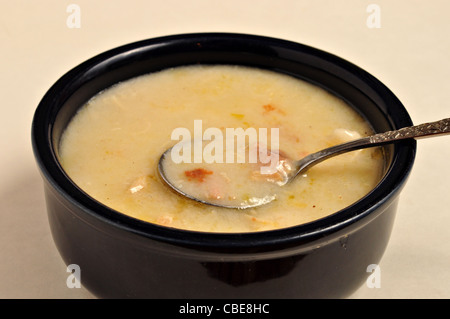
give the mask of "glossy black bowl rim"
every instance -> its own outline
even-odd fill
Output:
[[[330,53],[302,44],[286,40],[264,36],[234,33],[191,33],[165,36],[143,40],[131,43],[106,51],[87,60],[66,73],[47,91],[36,109],[32,124],[32,147],[39,168],[44,179],[67,200],[93,218],[130,233],[158,241],[175,245],[202,248],[251,248],[278,247],[293,244],[314,242],[348,227],[363,219],[375,218],[381,207],[392,199],[402,188],[413,166],[416,149],[416,140],[404,141],[396,144],[392,163],[388,172],[380,183],[371,193],[352,205],[334,214],[306,224],[275,230],[244,233],[214,233],[193,231],[162,226],[133,218],[113,210],[92,199],[76,186],[65,173],[58,162],[52,143],[52,125],[48,119],[56,116],[59,105],[55,105],[61,92],[86,70],[93,68],[111,58],[125,54],[132,54],[143,48],[160,47],[174,42],[189,43],[224,40],[241,42],[245,41],[257,43],[272,48],[306,51],[313,59],[321,59],[344,69],[376,89],[393,109],[389,110],[390,114],[385,114],[395,128],[412,125],[412,121],[403,105],[387,87],[369,73],[348,61]]]

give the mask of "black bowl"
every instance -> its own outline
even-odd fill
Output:
[[[76,186],[65,173],[58,161],[58,146],[61,135],[68,122],[79,108],[96,93],[118,82],[143,74],[171,67],[193,64],[230,64],[250,66],[277,71],[315,83],[347,101],[371,123],[375,131],[383,131],[412,125],[411,119],[401,103],[388,88],[362,69],[334,55],[300,44],[278,39],[244,34],[208,33],[204,34],[185,34],[146,40],[119,47],[94,57],[71,70],[57,81],[44,96],[35,113],[32,128],[32,140],[35,157],[43,177],[49,222],[55,243],[65,263],[79,265],[81,272],[81,284],[100,298],[340,298],[348,296],[364,283],[369,275],[368,266],[379,263],[385,250],[392,230],[399,194],[412,168],[416,150],[415,140],[403,141],[386,147],[386,172],[382,180],[372,192],[351,206],[325,218],[304,225],[264,232],[227,234],[198,232],[174,229],[137,220],[115,211],[94,200]]]

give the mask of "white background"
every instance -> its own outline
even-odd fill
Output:
[[[106,0],[74,0],[0,1],[0,135],[0,298],[95,298],[83,288],[70,290],[66,285],[68,273],[54,246],[48,226],[41,180],[32,154],[30,137],[31,121],[35,108],[46,91],[61,75],[81,62],[101,52],[123,44],[152,37],[179,33],[216,31],[248,33],[277,37],[310,45],[338,55],[362,67],[389,87],[405,105],[415,124],[450,117],[450,58],[450,24],[448,17],[450,2],[446,0],[421,1],[415,0],[321,0],[317,1],[295,0],[224,0],[166,1]],[[402,194],[391,240],[381,263],[381,288],[370,288],[364,285],[350,298],[450,298],[450,213],[449,178],[450,136],[418,141],[418,152],[414,169]],[[81,28],[68,28],[66,21],[70,14],[65,11],[72,2],[81,8]],[[371,14],[367,9],[372,2],[380,7],[380,28],[369,28],[366,21]]]

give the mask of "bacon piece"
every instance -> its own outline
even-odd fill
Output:
[[[259,169],[252,171],[250,178],[254,180],[262,180],[274,182],[282,182],[286,181],[287,175],[292,168],[292,161],[282,152],[278,150],[278,162],[276,168],[277,171],[272,174],[261,174],[261,169],[262,163],[258,162],[255,166]],[[274,153],[274,151],[260,148],[259,144],[256,145],[257,149],[259,155],[261,152],[265,152]]]
[[[265,104],[267,105],[263,105],[263,107],[265,111],[265,112],[269,112],[275,110],[275,106],[274,108],[271,104]]]
[[[161,225],[165,225],[166,226],[172,224],[173,220],[173,218],[172,216],[164,215],[166,216],[161,216],[157,219],[157,223]]]
[[[184,172],[189,181],[193,181],[192,180],[199,182],[204,182],[205,179],[207,175],[210,175],[214,173],[211,171],[206,170],[202,168],[199,168],[197,169],[186,171]]]
[[[274,105],[269,104],[265,104],[264,106],[263,104],[264,113],[268,113],[274,111],[275,111],[282,115],[286,115],[286,113],[282,110],[273,106]]]

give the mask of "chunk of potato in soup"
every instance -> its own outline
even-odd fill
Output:
[[[382,177],[384,160],[381,148],[371,148],[347,153],[318,164],[289,184],[277,188],[274,201],[261,207],[242,210],[222,208],[197,203],[171,191],[159,177],[157,171],[159,157],[169,148],[181,142],[182,136],[173,133],[181,128],[186,134],[182,138],[189,139],[199,135],[194,123],[202,123],[201,139],[210,127],[219,138],[222,131],[225,145],[227,129],[266,129],[270,132],[278,132],[278,154],[284,158],[296,160],[308,154],[330,146],[373,133],[369,124],[345,102],[321,88],[299,79],[270,71],[240,66],[214,65],[198,65],[173,68],[142,76],[117,84],[95,96],[83,106],[70,122],[63,135],[60,146],[60,160],[64,169],[74,182],[90,196],[119,212],[141,220],[170,227],[207,232],[254,232],[288,227],[313,221],[334,213],[354,203],[373,189]],[[217,200],[232,196],[231,181],[237,176],[257,192],[257,186],[270,181],[273,185],[279,176],[260,174],[258,170],[244,177],[243,173],[236,173],[237,163],[202,163],[181,163],[177,174],[186,186]],[[267,135],[266,146],[272,146],[273,136]]]

